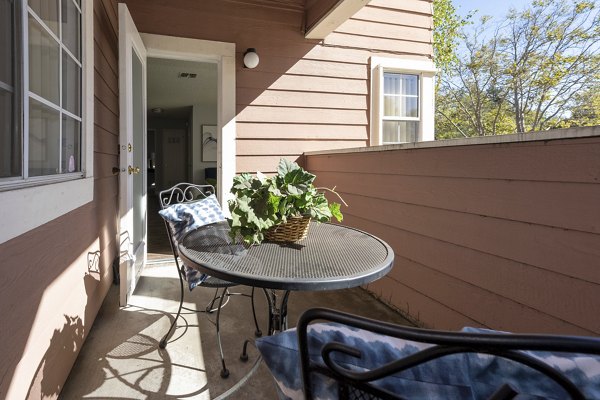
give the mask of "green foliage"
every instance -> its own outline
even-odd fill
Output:
[[[433,5],[433,22],[434,26],[433,33],[433,42],[434,58],[437,66],[444,71],[456,60],[456,52],[459,42],[461,28],[467,24],[470,17],[463,19],[458,16],[455,8],[451,0],[434,0]]]
[[[505,54],[515,67],[507,72],[507,82],[511,88],[511,92],[517,132],[523,132],[548,129],[556,126],[556,122],[566,117],[576,95],[598,80],[598,55],[600,36],[600,15],[593,1],[540,0],[532,5],[530,12],[514,13],[509,16],[509,24],[517,34],[510,35],[506,39]],[[535,35],[528,37],[528,32],[535,32]]]
[[[329,203],[325,196],[313,184],[316,176],[301,168],[297,163],[281,159],[277,169],[277,176],[267,177],[259,172],[256,177],[245,173],[235,177],[231,192],[236,197],[229,201],[229,209],[232,217],[228,220],[231,230],[231,236],[235,237],[239,233],[246,244],[258,244],[264,240],[264,232],[276,225],[286,222],[289,217],[296,216],[309,216],[314,220],[321,222],[327,222],[333,217],[342,222],[343,217],[338,203]]]
[[[595,91],[590,88],[598,88],[600,80],[600,15],[596,0],[535,0],[521,10],[511,9],[505,18],[492,25],[489,19],[483,18],[471,34],[464,34],[461,50],[440,81],[436,102],[436,138],[480,136],[537,131],[574,125],[581,126],[598,124],[593,104]]]
[[[569,110],[571,115],[567,118],[557,122],[557,127],[562,128],[588,126],[600,126],[600,81],[595,86],[591,86],[575,95],[573,104],[570,106]]]
[[[445,76],[441,77],[436,103],[436,138],[441,139],[451,138],[494,135],[513,132],[515,127],[512,118],[508,118],[509,113],[509,104],[506,100],[507,89],[500,72],[502,55],[499,51],[499,42],[493,38],[491,40],[485,39],[490,28],[491,20],[485,16],[476,28],[469,34],[463,36],[463,44],[460,56],[447,72]]]

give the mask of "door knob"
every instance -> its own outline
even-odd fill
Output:
[[[133,174],[138,174],[140,172],[140,168],[138,167],[132,167],[130,164],[128,167],[128,172],[130,175]]]

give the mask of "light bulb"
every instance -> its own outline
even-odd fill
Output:
[[[250,48],[245,51],[244,58],[243,57],[244,66],[251,69],[256,67],[259,63],[259,57],[254,48]]]

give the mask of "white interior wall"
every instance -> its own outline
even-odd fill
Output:
[[[217,106],[216,102],[212,104],[197,104],[193,105],[192,120],[193,118],[192,126],[193,125],[191,142],[192,150],[192,174],[194,183],[204,183],[204,169],[210,167],[217,167],[217,162],[202,162],[202,125],[217,125]]]
[[[165,177],[165,167],[172,161],[173,157],[185,157],[186,153],[184,152],[180,155],[170,155],[165,151],[164,136],[166,131],[172,130],[187,131],[187,119],[163,118],[148,118],[148,130],[152,130],[155,132],[156,156],[155,163],[156,167],[155,172],[156,191],[164,190],[169,187]],[[190,177],[185,174],[178,178],[181,181],[187,181]]]

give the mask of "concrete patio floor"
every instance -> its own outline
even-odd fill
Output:
[[[64,399],[203,399],[217,398],[228,393],[232,386],[252,370],[258,356],[256,349],[250,345],[250,361],[239,361],[243,340],[254,336],[250,299],[242,296],[234,296],[222,311],[221,320],[222,338],[227,366],[231,374],[226,380],[219,377],[220,367],[214,324],[214,314],[183,312],[175,332],[164,350],[159,349],[158,344],[176,314],[179,295],[179,281],[172,263],[154,261],[146,267],[136,290],[127,307],[118,308],[118,287],[113,285],[102,307],[59,398]],[[307,308],[321,306],[339,309],[391,322],[409,324],[402,316],[375,299],[360,287],[340,291],[291,293],[289,304],[289,326],[295,326],[298,316]],[[277,398],[273,380],[264,363],[260,363],[241,389],[230,395],[229,399],[273,399]],[[212,297],[212,289],[200,288],[186,293],[183,306],[203,310]],[[260,326],[263,332],[267,330],[266,302],[260,290],[255,297]],[[249,287],[238,286],[235,291],[249,293]]]

